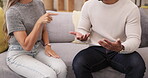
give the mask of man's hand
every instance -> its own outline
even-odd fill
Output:
[[[114,42],[107,41],[109,40],[103,39],[105,40],[100,40],[98,43],[103,47],[109,50],[119,52],[125,48],[123,47],[125,46],[121,45],[121,43],[120,39],[116,39],[118,40]]]
[[[78,40],[82,41],[86,41],[90,35],[90,33],[83,35],[81,33],[77,32],[70,32],[70,34],[75,35]]]

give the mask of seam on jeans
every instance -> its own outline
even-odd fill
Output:
[[[100,62],[91,66],[90,69],[91,69],[95,66],[100,64],[104,62],[102,61],[105,61],[105,59]]]
[[[125,69],[124,65],[121,64],[112,60],[110,61],[114,63],[115,63],[122,67],[123,67],[124,71],[122,72],[125,72],[126,68]]]
[[[113,62],[117,64],[122,66],[123,67],[125,66],[121,64],[112,60],[110,61]]]
[[[13,64],[17,66],[15,67],[21,66],[30,70],[34,72],[38,73],[44,77],[45,78],[49,78],[45,76],[41,73],[33,69],[23,65],[19,64],[17,64],[17,63],[10,60],[10,59],[6,61],[10,62],[9,63],[13,65]]]

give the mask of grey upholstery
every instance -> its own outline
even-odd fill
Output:
[[[68,33],[71,31],[74,31],[74,27],[72,21],[72,16],[71,18],[72,14],[73,13],[63,12],[59,12],[59,15],[55,16],[53,16],[53,21],[47,25],[47,29],[49,34],[49,38],[50,42],[57,42],[55,43],[62,42],[72,42],[74,39],[74,37]],[[67,18],[68,17],[70,18]]]
[[[141,21],[142,31],[142,35],[141,39],[142,39],[140,47],[144,47],[148,46],[148,12],[147,14],[148,9],[144,9],[140,8],[141,16]]]
[[[52,43],[52,47],[57,53],[58,54],[59,54],[66,64],[68,68],[68,73],[67,78],[74,78],[74,74],[72,68],[72,61],[74,57],[80,50],[88,47],[88,45],[82,44],[65,43],[64,43]],[[1,61],[0,66],[1,66],[0,69],[0,78],[23,78],[21,77],[12,71],[8,68],[5,62],[5,59],[7,52],[0,54],[0,58],[1,56],[0,61]],[[109,67],[107,68],[102,70],[98,72],[93,73],[94,78],[124,78],[124,74],[121,73]],[[138,49],[138,51],[142,56],[143,57],[146,64],[146,67],[148,67],[148,54],[147,50],[148,52],[148,47],[144,48],[142,48]],[[143,78],[148,78],[148,70],[147,68],[145,75],[145,77]]]

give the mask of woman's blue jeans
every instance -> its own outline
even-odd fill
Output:
[[[100,46],[92,46],[79,52],[75,57],[73,61],[73,69],[76,76],[76,78],[93,78],[92,74],[90,73],[95,72],[96,72],[109,66],[118,71],[122,73],[126,74],[125,77],[126,78],[143,78],[145,70],[146,69],[144,61],[140,55],[136,52],[135,52],[128,54],[120,54],[117,52],[110,51]]]

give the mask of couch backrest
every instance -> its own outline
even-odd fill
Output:
[[[142,33],[141,38],[141,43],[140,47],[148,47],[148,16],[147,12],[148,14],[148,9],[146,9],[140,8],[141,20]]]
[[[74,26],[72,22],[72,13],[70,12],[56,12],[59,14],[56,16],[51,16],[53,17],[53,21],[48,24],[47,25],[47,29],[49,34],[49,38],[50,42],[56,43],[54,42],[58,43],[71,42],[74,40],[74,36],[68,33],[71,31],[74,31]]]
[[[49,34],[49,38],[50,42],[58,42],[56,43],[61,42],[72,42],[74,40],[74,36],[70,34],[69,35],[69,31],[74,31],[74,26],[72,22],[72,13],[70,12],[56,12],[60,15],[54,16],[53,17],[53,21],[47,25],[48,32]],[[148,9],[144,9],[140,8],[141,20],[142,33],[142,37],[141,37],[142,39],[140,47],[147,47],[148,45],[148,13],[147,15]]]

